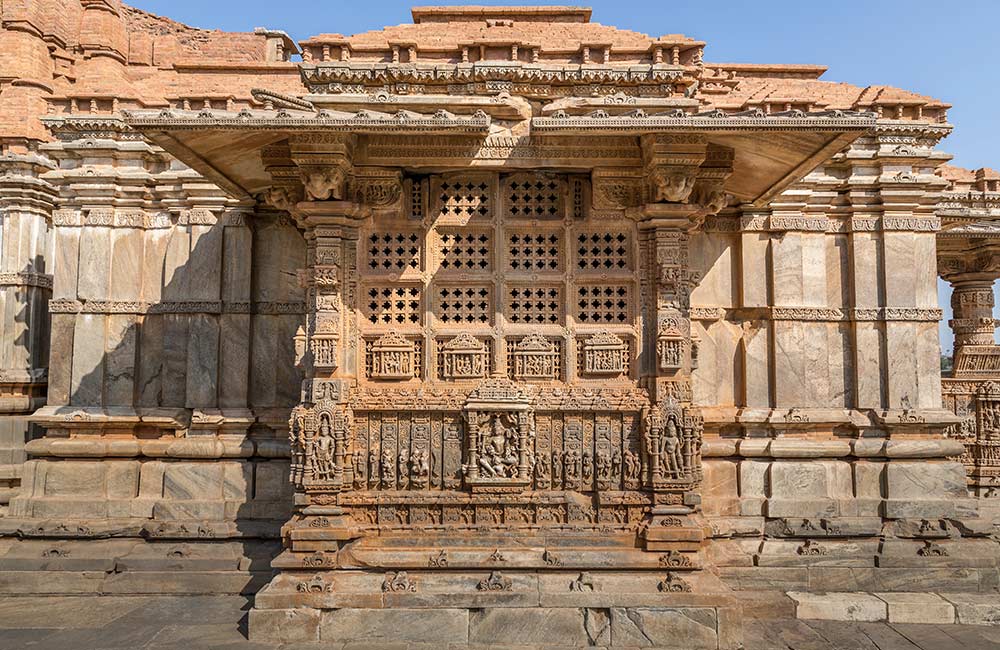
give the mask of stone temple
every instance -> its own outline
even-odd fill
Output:
[[[108,0],[25,0],[3,3],[0,39],[0,485],[0,593],[256,593],[249,638],[277,642],[386,639],[458,643],[737,648],[743,619],[786,606],[786,592],[992,592],[1000,585],[994,523],[1000,507],[1000,348],[994,342],[992,286],[1000,272],[1000,173],[951,167],[938,144],[951,130],[944,102],[886,86],[859,87],[823,80],[822,66],[710,63],[705,42],[672,33],[656,38],[591,22],[591,10],[571,7],[419,7],[408,24],[352,36],[321,34],[295,44],[280,30],[228,33],[196,29]],[[937,278],[953,285],[954,369],[941,373]]]

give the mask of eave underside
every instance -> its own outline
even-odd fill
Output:
[[[260,156],[263,149],[304,134],[349,133],[355,136],[354,165],[385,166],[423,172],[474,168],[584,171],[607,167],[640,167],[643,163],[639,137],[649,135],[698,135],[709,143],[734,150],[733,172],[725,188],[737,201],[761,206],[875,125],[871,116],[720,117],[590,117],[586,116],[533,118],[517,128],[500,128],[482,110],[471,116],[444,114],[434,117],[402,113],[395,116],[373,116],[363,110],[347,119],[299,112],[249,117],[216,111],[211,114],[173,115],[131,115],[126,118],[129,125],[237,198],[245,199],[267,190],[273,182]]]

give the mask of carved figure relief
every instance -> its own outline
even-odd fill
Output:
[[[414,361],[415,347],[413,343],[397,333],[393,332],[384,335],[371,345],[371,378],[376,379],[383,379],[400,380],[413,378],[415,371],[415,365]]]
[[[674,168],[668,167],[659,167],[652,170],[650,174],[654,202],[687,202],[695,186],[695,169],[679,167]]]
[[[442,350],[443,364],[442,379],[479,379],[485,377],[486,373],[487,349],[483,342],[469,334],[460,334],[444,345]]]
[[[360,371],[355,384],[345,381],[329,397],[313,389],[314,400],[295,408],[290,419],[293,481],[316,503],[340,504],[359,526],[383,529],[480,526],[499,527],[563,526],[637,531],[654,503],[680,503],[680,493],[696,485],[699,475],[701,429],[697,413],[686,406],[691,390],[657,391],[657,402],[636,382],[632,369],[651,335],[657,356],[648,365],[684,386],[689,323],[684,310],[692,276],[687,269],[686,233],[641,232],[625,215],[593,221],[567,192],[579,185],[523,173],[512,179],[479,173],[414,182],[411,186],[441,192],[436,200],[415,199],[408,213],[395,217],[388,210],[355,233],[325,234],[304,277],[315,311],[304,332],[316,376],[309,385],[344,380],[322,379],[324,373]],[[366,171],[349,190],[369,203],[396,202],[390,180]],[[663,191],[676,198],[690,190],[690,180],[664,179]],[[652,292],[656,299],[639,305],[637,299]],[[644,331],[638,316],[657,327]]]
[[[302,172],[302,180],[307,196],[313,200],[339,200],[344,199],[347,174],[340,166],[310,168]]]
[[[293,409],[289,424],[289,432],[291,448],[291,478],[293,483],[308,490],[318,488],[340,491],[342,486],[351,417],[349,411],[341,405],[324,399],[311,408],[300,406]]]

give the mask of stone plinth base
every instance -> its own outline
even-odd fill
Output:
[[[710,574],[654,572],[521,572],[485,569],[477,572],[440,571],[382,572],[354,571],[284,572],[258,593],[248,622],[252,642],[365,642],[375,644],[392,642],[570,647],[586,646],[735,649],[742,646],[742,617],[739,602]]]
[[[0,538],[0,595],[52,594],[67,595],[253,594],[271,578],[270,561],[279,549],[278,542],[251,539],[206,541],[180,540],[149,541],[135,538],[99,539],[30,539]]]

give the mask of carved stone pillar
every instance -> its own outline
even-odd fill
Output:
[[[994,278],[988,279],[952,280],[951,284],[953,291],[951,299],[953,318],[949,323],[954,333],[956,351],[967,345],[993,345],[997,323],[993,316],[994,300],[993,290]]]
[[[1000,257],[992,243],[971,248],[964,247],[946,248],[939,254],[939,275],[951,284],[953,290],[951,302],[954,317],[948,322],[954,334],[954,353],[953,376],[968,378],[990,378],[1000,376],[1000,346],[995,345],[994,334],[998,323],[993,314],[994,301],[993,284],[1000,276]]]
[[[49,242],[51,216],[56,190],[38,176],[51,168],[52,162],[35,154],[10,154],[0,157],[0,304],[6,307],[0,314],[0,507],[7,504],[19,485],[25,454],[24,448],[29,428],[27,416],[44,404],[47,380],[50,321],[47,305],[52,295],[51,254]]]
[[[355,367],[348,362],[342,341],[352,333],[346,325],[345,283],[349,281],[356,241],[356,228],[353,222],[363,212],[357,204],[345,201],[301,202],[296,207],[296,215],[306,229],[308,267],[299,274],[307,293],[307,315],[302,337],[304,378],[300,405],[294,409],[289,424],[290,441],[292,448],[291,478],[297,490],[299,505],[306,506],[306,514],[313,513],[318,505],[325,514],[338,514],[321,507],[335,501],[335,494],[353,484],[353,464],[347,461],[351,420],[351,413],[345,402]]]
[[[699,135],[661,135],[644,137],[642,144],[646,164],[644,181],[645,205],[639,210],[640,228],[644,234],[646,263],[645,291],[646,369],[653,404],[644,415],[645,483],[655,494],[656,504],[645,540],[648,550],[696,549],[703,535],[692,517],[701,499],[695,490],[702,477],[701,458],[702,417],[692,403],[691,376],[694,354],[689,310],[691,292],[701,278],[689,265],[690,231],[698,227],[707,215],[717,213],[728,200],[722,188],[732,169],[732,151],[710,145]]]

